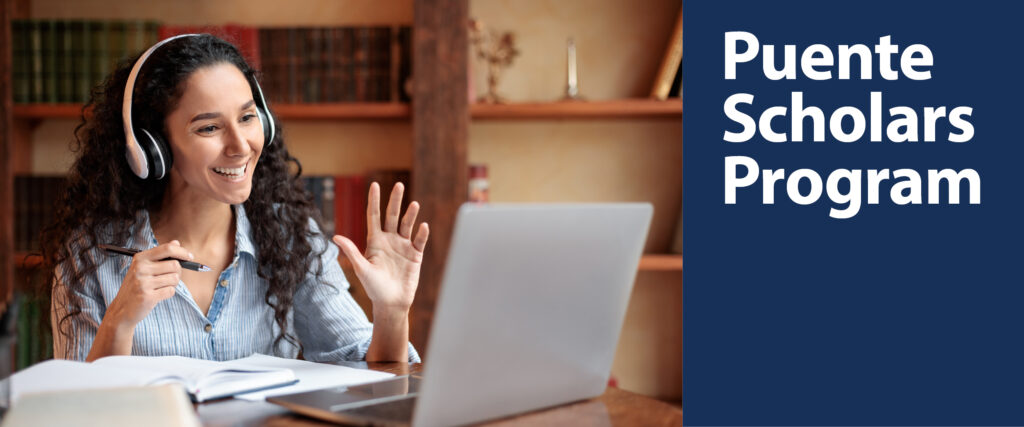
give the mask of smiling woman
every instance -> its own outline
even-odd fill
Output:
[[[426,223],[414,228],[419,205],[413,202],[399,222],[403,185],[394,187],[382,225],[377,184],[370,185],[367,246],[365,257],[345,236],[333,236],[334,246],[320,231],[320,220],[300,179],[301,165],[289,152],[258,86],[256,75],[233,45],[210,35],[191,35],[162,41],[132,61],[121,64],[92,95],[87,107],[94,112],[76,128],[77,158],[68,176],[67,189],[57,205],[57,220],[43,231],[44,271],[53,272],[36,290],[41,298],[51,299],[55,357],[90,360],[109,355],[177,355],[223,361],[260,353],[294,357],[301,351],[308,360],[419,360],[408,341],[408,312],[416,288],[428,231]],[[373,325],[347,292],[348,284],[337,262],[339,246],[351,261],[373,304]],[[112,244],[142,250],[131,259],[109,257],[96,248],[100,244]],[[183,271],[177,262],[166,258],[193,259],[212,267],[210,272]]]

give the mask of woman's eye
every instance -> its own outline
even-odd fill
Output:
[[[211,133],[217,130],[217,127],[214,125],[208,125],[210,126],[203,127],[198,129],[197,132],[202,133]]]
[[[256,115],[251,113],[247,113],[249,114],[244,115],[241,120],[243,122],[248,122],[254,119],[256,119]]]

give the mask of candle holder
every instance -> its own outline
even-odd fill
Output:
[[[491,29],[487,29],[480,20],[470,20],[470,41],[475,51],[477,58],[484,60],[487,65],[487,92],[479,98],[479,102],[490,103],[504,103],[506,99],[497,93],[497,87],[502,74],[512,63],[515,57],[519,55],[519,51],[515,46],[515,37],[513,32],[501,32]]]
[[[566,91],[563,100],[579,101],[583,100],[579,93],[578,71],[575,42],[573,38],[569,38],[567,42],[567,78]]]

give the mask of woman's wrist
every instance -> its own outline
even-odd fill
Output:
[[[118,341],[125,339],[130,341],[133,337],[135,327],[137,323],[133,321],[116,310],[109,310],[101,321],[99,329],[105,331],[108,336]]]
[[[396,326],[407,325],[408,323],[409,308],[395,307],[379,307],[375,305],[373,308],[373,323],[377,326]]]

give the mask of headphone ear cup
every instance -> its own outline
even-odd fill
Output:
[[[270,146],[273,142],[273,128],[268,115],[263,108],[257,107],[256,111],[262,127],[264,136],[264,147]]]
[[[142,134],[142,138],[136,137],[146,156],[148,161],[150,176],[153,180],[159,180],[164,179],[171,167],[173,162],[172,156],[168,146],[161,137],[159,133],[152,133],[145,129],[141,129]]]

